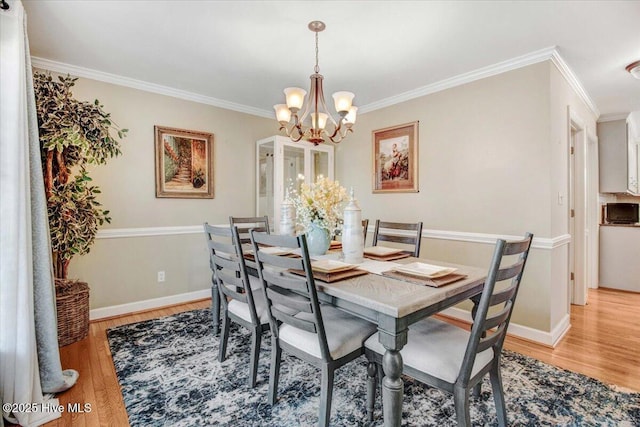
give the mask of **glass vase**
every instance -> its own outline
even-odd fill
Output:
[[[319,255],[324,255],[330,247],[330,238],[329,233],[327,229],[320,226],[314,222],[310,223],[310,227],[306,233],[308,250],[310,256]]]

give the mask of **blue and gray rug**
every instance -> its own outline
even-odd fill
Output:
[[[316,426],[319,397],[319,371],[296,358],[285,355],[282,364],[279,389],[279,402],[272,408],[267,402],[270,343],[270,335],[263,337],[257,388],[251,390],[247,384],[250,343],[248,331],[237,326],[231,329],[227,360],[223,363],[217,362],[218,340],[212,333],[210,309],[202,309],[111,329],[107,332],[113,359],[131,426]],[[640,394],[619,392],[594,379],[559,369],[513,352],[505,352],[502,369],[509,424],[521,426],[640,426]],[[334,389],[331,426],[365,426],[366,359],[362,357],[337,371]],[[405,399],[403,405],[403,426],[438,426],[455,425],[455,412],[452,398],[447,394],[405,378]],[[489,381],[485,379],[482,396],[471,401],[471,417],[474,425],[497,425]],[[381,403],[378,396],[375,425],[382,425]]]

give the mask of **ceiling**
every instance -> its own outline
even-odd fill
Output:
[[[315,60],[314,34],[306,28],[311,20],[323,20],[328,27],[319,35],[319,63],[327,96],[337,90],[349,90],[357,94],[354,103],[365,111],[456,77],[555,46],[601,115],[611,116],[640,110],[640,82],[625,71],[625,66],[640,59],[640,1],[347,1],[56,1],[22,0],[28,15],[28,33],[32,56],[43,59],[187,92],[237,106],[245,106],[260,115],[273,115],[272,105],[284,101],[282,89],[289,86],[308,88]]]

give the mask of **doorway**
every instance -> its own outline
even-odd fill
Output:
[[[569,168],[569,192],[568,231],[571,236],[571,241],[569,245],[568,264],[569,277],[568,282],[568,300],[570,304],[581,305],[587,305],[588,288],[597,288],[598,240],[598,167],[597,137],[593,133],[588,131],[582,119],[569,108],[568,112]]]

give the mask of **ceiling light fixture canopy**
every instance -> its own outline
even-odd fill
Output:
[[[637,79],[640,79],[640,61],[636,61],[636,62],[629,64],[626,68],[626,69],[631,75]]]
[[[322,86],[323,76],[319,74],[318,55],[318,33],[325,29],[325,24],[320,21],[311,21],[307,27],[315,33],[316,57],[314,72],[310,77],[311,81],[309,96],[305,105],[305,97],[307,93],[304,89],[293,87],[285,88],[286,104],[280,104],[274,105],[277,120],[280,124],[280,131],[285,131],[287,136],[295,142],[305,139],[316,145],[325,142],[325,138],[334,143],[339,143],[345,138],[348,132],[352,132],[352,127],[356,120],[357,107],[353,106],[352,102],[355,95],[351,92],[341,91],[333,93],[334,105],[339,117],[337,122],[329,112],[326,105]],[[310,123],[304,123],[308,118]],[[297,115],[302,110],[301,116]],[[327,128],[328,123],[331,127]]]

